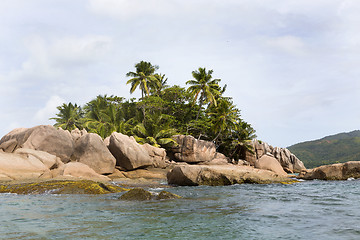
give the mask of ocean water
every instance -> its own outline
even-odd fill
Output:
[[[49,194],[33,195],[0,194],[0,239],[193,239],[308,239],[360,239],[360,180],[351,181],[307,181],[290,185],[275,184],[265,185],[248,184],[217,187],[206,186],[192,187],[174,187],[165,190],[181,195],[184,199],[158,201],[132,202],[117,200],[121,194],[103,195],[53,195]],[[149,190],[156,192],[163,189],[157,188]]]

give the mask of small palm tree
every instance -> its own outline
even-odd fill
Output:
[[[153,65],[149,62],[142,61],[136,64],[135,63],[136,72],[131,72],[131,71],[126,74],[127,77],[132,77],[131,79],[127,81],[127,84],[131,84],[130,93],[132,93],[139,87],[141,91],[143,99],[144,95],[149,96],[150,92],[150,88],[154,86],[155,85],[159,85],[157,78],[154,75],[155,71],[159,69],[158,65]]]
[[[151,117],[147,117],[145,123],[140,123],[135,126],[132,130],[132,132],[136,141],[142,144],[148,143],[149,144],[156,147],[162,147],[167,148],[176,145],[176,141],[171,137],[177,134],[176,130],[169,127],[167,123],[166,124],[167,120],[165,115],[155,116],[157,115],[152,115]]]
[[[220,95],[221,93],[221,89],[218,84],[221,80],[219,79],[212,79],[212,76],[213,70],[206,71],[206,68],[202,68],[200,67],[197,71],[193,71],[191,75],[195,78],[192,80],[187,81],[186,84],[192,85],[188,88],[188,90],[194,97],[194,101],[195,101],[199,98],[199,102],[200,106],[198,113],[196,117],[196,121],[198,118],[203,104],[209,102],[215,106],[217,106],[217,104],[216,97]]]
[[[83,114],[82,111],[81,107],[76,104],[69,103],[67,104],[64,103],[63,105],[56,107],[59,111],[56,118],[51,118],[49,119],[54,120],[57,122],[53,125],[56,127],[60,127],[66,130],[70,131],[76,128],[81,128],[81,119]]]
[[[219,138],[220,134],[224,132],[226,130],[230,131],[235,128],[236,124],[240,117],[239,110],[233,104],[229,99],[222,98],[218,100],[218,104],[217,107],[215,107],[211,108],[209,113],[207,113],[211,116],[213,125],[213,131],[217,134],[213,141],[215,141]]]

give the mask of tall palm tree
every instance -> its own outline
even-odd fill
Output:
[[[133,93],[136,89],[138,87],[140,88],[142,95],[143,99],[144,95],[149,96],[150,92],[150,88],[155,85],[158,85],[158,81],[154,75],[155,71],[159,69],[158,65],[153,65],[149,62],[142,61],[136,64],[135,63],[136,72],[131,72],[131,71],[126,74],[127,77],[132,77],[131,79],[127,81],[127,84],[131,84],[130,93]]]
[[[215,141],[219,138],[220,134],[224,132],[226,130],[230,131],[235,128],[237,122],[240,118],[240,112],[230,100],[231,99],[222,98],[218,99],[218,103],[217,107],[215,107],[211,108],[209,113],[207,113],[211,116],[213,125],[212,127],[215,134],[217,134],[213,141]]]
[[[191,75],[195,78],[192,80],[187,81],[186,84],[192,85],[188,88],[188,91],[194,96],[194,100],[195,102],[199,96],[199,110],[196,117],[196,120],[198,120],[199,115],[202,108],[202,105],[209,102],[215,106],[217,106],[217,104],[216,97],[220,95],[221,93],[221,89],[218,84],[221,80],[219,79],[212,79],[212,76],[213,70],[206,71],[206,68],[202,68],[200,67],[197,71],[193,71]]]
[[[156,80],[153,84],[153,86],[151,86],[151,90],[152,94],[156,93],[159,97],[161,94],[162,90],[163,90],[169,87],[169,85],[167,85],[168,78],[165,77],[165,74],[154,74],[154,76],[156,79]]]
[[[57,122],[53,125],[56,127],[60,127],[66,130],[70,131],[76,128],[81,128],[81,125],[82,111],[81,107],[76,104],[69,103],[67,104],[63,103],[62,105],[57,107],[59,111],[55,118],[49,118],[56,121]]]

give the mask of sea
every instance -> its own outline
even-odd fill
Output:
[[[246,184],[226,186],[166,187],[147,188],[154,193],[164,190],[181,195],[182,199],[154,201],[123,201],[118,199],[121,194],[99,195],[58,195],[48,194],[32,195],[0,194],[0,239],[184,239],[284,239],[288,240],[311,239],[321,240],[360,239],[360,180],[349,179],[348,181],[305,181],[289,185],[281,184]]]

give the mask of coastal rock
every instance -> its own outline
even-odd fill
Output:
[[[171,152],[172,151],[176,161],[192,163],[208,162],[214,159],[216,152],[216,148],[214,143],[202,140],[198,140],[193,137],[189,135],[177,135],[173,136],[174,140],[178,143],[178,146],[172,148]]]
[[[255,163],[255,168],[267,170],[271,171],[281,176],[287,176],[287,174],[276,158],[273,157],[268,155],[264,155],[258,159]]]
[[[12,153],[0,152],[0,173],[3,177],[5,176],[14,180],[38,178],[45,173],[50,171],[48,167],[36,157],[31,157],[27,158],[26,156]]]
[[[322,166],[312,169],[305,170],[300,173],[298,177],[299,178],[309,180],[317,179],[324,180],[345,180],[349,178],[360,178],[360,161],[350,161],[350,162],[327,165]]]
[[[111,134],[110,139],[109,149],[112,154],[116,159],[116,165],[121,167],[127,170],[132,170],[137,168],[141,168],[153,165],[153,162],[146,149],[136,142],[134,138],[123,134],[115,132]]]
[[[79,162],[70,162],[68,163],[63,165],[60,169],[59,175],[66,177],[74,177],[82,179],[94,180],[101,181],[110,181],[111,179],[106,176],[101,175],[97,173],[91,168],[87,165]]]
[[[116,161],[115,157],[111,153],[104,143],[99,135],[92,133],[88,133],[81,136],[75,143],[75,150],[73,155],[72,160],[83,163],[87,165],[100,174],[110,174],[114,172]]]
[[[20,149],[16,149],[14,153],[21,155],[28,159],[30,161],[38,159],[39,160],[49,169],[52,169],[57,168],[63,164],[60,159],[60,158],[46,152],[42,151],[35,150],[31,149],[23,148],[18,148]]]
[[[86,129],[79,130],[77,127],[76,129],[75,129],[71,131],[71,135],[74,141],[76,141],[81,137],[86,134],[87,134],[87,133]]]
[[[52,194],[103,194],[123,192],[129,190],[124,188],[111,184],[86,180],[49,180],[51,181],[35,182],[24,183],[10,184],[0,184],[0,193],[5,193],[28,194],[45,194],[43,193]]]
[[[254,166],[256,161],[266,154],[274,156],[275,159],[280,163],[284,170],[290,173],[295,172],[299,173],[306,168],[301,160],[300,160],[286,148],[273,147],[269,145],[265,142],[260,142],[256,140],[252,141],[252,145],[254,153],[247,153],[246,158],[245,160],[249,162],[252,166]]]
[[[61,129],[57,129],[52,126],[48,125],[41,125],[31,128],[21,128],[15,129],[9,133],[4,136],[0,141],[0,145],[4,146],[4,145],[8,144],[12,146],[16,143],[16,147],[12,147],[7,149],[9,152],[12,148],[14,150],[18,148],[25,148],[44,151],[57,156],[65,163],[71,160],[70,158],[74,151],[74,143],[71,134],[67,131]]]
[[[291,182],[291,179],[288,178],[267,170],[257,169],[248,166],[224,165],[215,166],[195,165],[184,165],[182,166],[177,166],[173,169],[167,174],[168,183],[177,185],[186,186],[209,185],[216,186],[236,184],[247,183],[270,183]]]
[[[166,161],[165,163],[166,157],[166,153],[165,149],[152,146],[146,143],[147,144],[142,145],[142,146],[147,152],[150,157],[152,162],[152,166],[156,167],[157,168],[165,168],[166,166]]]
[[[135,188],[131,189],[122,195],[119,199],[121,200],[134,201],[138,201],[155,200],[159,200],[176,199],[181,198],[180,196],[166,191],[162,191],[158,194],[152,194],[152,193],[141,188]]]

